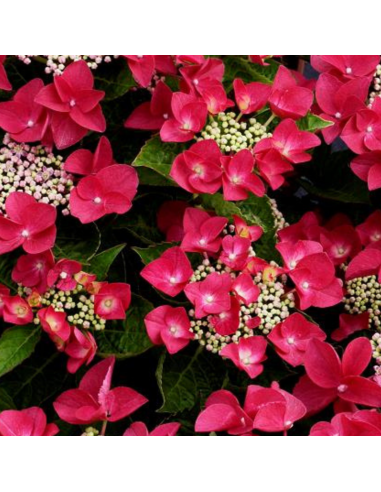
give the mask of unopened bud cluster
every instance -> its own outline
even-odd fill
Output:
[[[5,202],[9,194],[16,191],[26,193],[32,196],[39,202],[52,205],[56,207],[62,206],[62,212],[65,216],[69,214],[69,201],[70,193],[73,187],[73,177],[63,169],[63,157],[54,155],[41,145],[37,146],[33,146],[23,143],[17,143],[11,140],[9,135],[5,135],[3,142],[4,146],[0,148],[0,211],[5,212]]]
[[[15,55],[26,64],[30,64],[33,60],[34,57],[41,57],[46,59],[46,64],[45,72],[49,74],[53,74],[54,76],[61,75],[68,64],[74,61],[82,60],[86,61],[89,68],[93,70],[97,69],[100,64],[105,63],[110,63],[114,59],[118,58],[118,55]]]
[[[289,226],[281,211],[279,209],[277,203],[275,199],[270,199],[270,204],[274,219],[275,228],[276,232],[278,232]]]
[[[259,328],[264,335],[268,335],[277,325],[287,319],[291,313],[290,311],[295,308],[295,298],[293,293],[286,293],[285,285],[287,278],[283,277],[274,281],[264,281],[260,272],[254,279],[254,281],[261,291],[260,297],[255,305],[255,315],[261,319],[261,324]]]
[[[202,132],[197,141],[208,140],[215,140],[222,152],[229,154],[237,152],[244,149],[251,148],[261,140],[273,136],[267,132],[267,128],[258,122],[255,118],[251,118],[247,121],[238,121],[237,115],[233,112],[228,113],[219,113],[216,119],[208,124]]]
[[[371,107],[377,97],[381,97],[381,65],[378,65],[377,68],[376,72],[374,76],[373,85],[373,90],[370,95],[369,100],[369,106]]]
[[[369,328],[380,330],[381,324],[381,286],[378,282],[376,276],[370,276],[368,277],[358,278],[347,282],[346,287],[347,293],[344,299],[344,303],[346,312],[353,315],[369,312]]]
[[[286,279],[282,279],[274,282],[264,282],[262,278],[262,274],[258,274],[254,279],[254,283],[258,286],[261,292],[257,302],[247,306],[241,302],[241,306],[239,315],[240,319],[239,327],[236,333],[230,336],[222,336],[216,332],[210,321],[210,317],[202,320],[195,318],[195,311],[191,310],[189,314],[191,318],[191,332],[194,333],[194,338],[210,352],[217,354],[227,345],[231,343],[239,343],[241,338],[248,338],[255,335],[254,330],[249,327],[253,318],[260,317],[261,323],[258,328],[264,335],[268,335],[275,326],[286,319],[295,305],[293,294],[286,295],[284,283]],[[194,271],[194,275],[191,279],[191,283],[202,281],[210,274],[215,273],[226,273],[230,274],[233,280],[237,278],[237,274],[233,272],[219,261],[214,268],[208,259]]]
[[[78,284],[74,291],[66,292],[53,288],[47,291],[40,299],[41,305],[39,308],[46,308],[50,306],[57,312],[63,312],[67,314],[67,320],[70,325],[88,330],[103,331],[106,326],[106,321],[95,314],[94,307],[94,297],[86,291],[82,285]],[[19,296],[28,298],[32,293],[29,289],[19,286]],[[37,326],[40,322],[39,319],[36,315],[34,322]]]
[[[82,435],[81,437],[95,437],[99,436],[100,432],[96,429],[92,427],[88,427]]]

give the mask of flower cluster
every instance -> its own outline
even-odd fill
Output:
[[[10,290],[3,286],[0,287],[1,309],[0,314],[6,323],[17,325],[26,325],[32,323],[40,326],[49,336],[60,352],[64,352],[69,356],[68,367],[69,372],[75,372],[84,364],[90,364],[96,354],[97,346],[93,333],[104,330],[108,320],[124,320],[131,301],[130,285],[124,284],[110,284],[106,282],[96,282],[96,276],[82,272],[82,265],[78,262],[64,259],[56,262],[51,251],[47,251],[40,254],[28,254],[20,257],[12,273],[12,280],[18,284],[18,295],[12,296]]]
[[[0,125],[2,144],[0,148],[0,317],[3,324],[0,342],[12,363],[0,364],[0,388],[10,409],[0,412],[0,436],[54,436],[60,428],[88,437],[105,436],[109,427],[125,436],[176,436],[182,426],[183,432],[222,433],[237,436],[304,433],[313,436],[381,435],[381,211],[375,209],[376,199],[350,169],[374,191],[381,188],[381,55],[316,55],[297,58],[279,55],[0,55]],[[41,388],[41,399],[35,400],[32,377],[30,397],[14,392],[15,383],[29,368],[28,356],[40,375],[49,380],[52,367],[68,364],[61,395]],[[161,393],[165,402],[159,413],[154,405]],[[176,397],[187,395],[183,413]],[[119,370],[117,388],[112,383],[115,368]],[[324,176],[327,158],[333,174]],[[21,363],[20,373],[7,374]],[[57,426],[49,405],[60,419]],[[145,396],[153,395],[150,407]],[[144,412],[129,418],[144,406]]]
[[[64,164],[63,157],[59,155],[55,155],[46,148],[42,146],[32,146],[27,144],[14,142],[7,134],[2,142],[4,146],[0,148],[0,208],[5,214],[5,202],[10,193],[17,191],[26,193],[32,196],[39,202],[62,208],[63,215],[69,215],[69,199],[71,191],[73,187],[73,176],[64,170]]]
[[[118,55],[15,55],[28,66],[32,62],[35,57],[41,58],[41,57],[46,59],[46,65],[45,72],[48,74],[53,74],[54,76],[61,75],[68,64],[82,60],[86,61],[89,68],[93,70],[97,69],[100,64],[105,63],[110,63],[113,59],[118,58]]]

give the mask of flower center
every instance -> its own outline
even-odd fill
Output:
[[[171,277],[169,281],[171,285],[176,285],[178,282],[176,277]]]
[[[351,67],[347,67],[346,69],[346,73],[349,75],[352,74],[352,68]]]
[[[102,203],[102,199],[99,197],[97,197],[94,199],[94,203],[97,204],[98,204]]]
[[[309,284],[308,282],[304,282],[302,285],[302,287],[304,290],[308,290],[309,288]]]
[[[295,342],[294,338],[291,337],[287,339],[287,343],[290,345],[294,345],[295,343]]]
[[[343,393],[344,393],[348,390],[348,386],[346,385],[340,385],[338,388],[338,392],[342,394]]]
[[[75,107],[76,105],[76,101],[73,99],[72,99],[69,104],[70,104],[70,107]]]
[[[214,300],[214,298],[211,294],[210,296],[207,296],[205,300],[207,304],[212,304]]]
[[[341,119],[342,118],[342,114],[339,112],[338,111],[335,115],[335,116],[337,119]]]
[[[29,120],[27,124],[28,127],[30,128],[34,126],[34,122],[31,120]]]
[[[28,238],[29,236],[29,232],[27,230],[23,230],[21,234],[22,237],[24,238]]]

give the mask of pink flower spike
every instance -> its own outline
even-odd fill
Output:
[[[97,345],[93,335],[89,332],[83,333],[76,328],[74,328],[65,349],[65,354],[69,356],[69,359],[67,365],[67,369],[70,374],[74,374],[84,365],[88,366],[93,360],[97,351]]]
[[[19,258],[12,272],[12,280],[17,283],[25,287],[35,290],[40,294],[44,294],[47,290],[48,284],[47,280],[49,271],[54,267],[54,258],[51,250],[43,253],[35,255],[24,255]]]
[[[251,379],[258,377],[263,372],[264,368],[262,364],[267,358],[265,354],[267,347],[267,340],[263,337],[256,336],[245,339],[243,337],[238,344],[230,344],[224,347],[220,354],[222,357],[230,359],[239,369],[245,371]]]
[[[73,291],[77,286],[77,282],[74,277],[82,270],[82,264],[76,261],[63,259],[58,262],[49,272],[47,278],[48,283],[49,287],[56,286],[59,290],[64,291]]]
[[[6,437],[49,437],[54,436],[59,433],[59,428],[54,424],[47,424],[47,419],[45,414],[42,409],[35,407],[20,411],[11,410],[0,413],[0,435]]]
[[[230,293],[232,281],[230,275],[225,273],[224,274],[212,273],[203,281],[187,285],[185,289],[185,293],[189,300],[195,305],[197,318],[203,318],[210,314],[220,314],[230,310],[231,306],[231,298]]]
[[[131,303],[131,289],[130,285],[122,283],[116,283],[110,284],[104,283],[95,295],[94,300],[94,311],[101,319],[108,320],[122,320],[126,319],[126,313]]]
[[[99,141],[97,148],[94,154],[90,151],[86,149],[79,149],[74,152],[66,159],[64,169],[70,173],[85,176],[96,174],[103,169],[114,164],[113,153],[110,142],[104,135]]]
[[[306,320],[301,314],[295,313],[282,323],[278,325],[273,329],[268,338],[274,345],[278,355],[292,366],[296,367],[303,364],[307,347],[310,340],[315,338],[325,342],[326,335],[318,326]]]
[[[172,297],[175,297],[180,294],[188,283],[194,272],[188,259],[180,247],[174,247],[164,252],[160,258],[154,261],[145,267],[141,273],[141,276],[154,287],[159,290]]]
[[[174,308],[169,306],[161,306],[146,316],[145,323],[148,335],[154,345],[165,345],[168,351],[171,355],[175,354],[185,348],[194,337],[190,330],[191,326],[186,310],[182,307],[178,308]]]
[[[56,345],[58,350],[62,351],[65,349],[65,345],[71,336],[72,330],[66,318],[66,314],[63,312],[56,312],[52,306],[47,307],[49,308],[41,309],[38,313],[38,317],[40,321],[42,327],[44,331],[48,334],[51,339]]]
[[[147,399],[135,391],[129,388],[122,387],[111,390],[111,383],[115,362],[115,358],[112,357],[101,362],[88,371],[82,380],[78,389],[65,392],[55,401],[54,406],[57,413],[62,420],[73,425],[88,425],[102,421],[116,422],[125,418],[133,413],[146,403]]]
[[[3,317],[5,322],[16,325],[26,325],[32,322],[34,318],[32,310],[27,301],[19,296],[11,297],[10,295],[9,297],[3,296],[2,300],[4,304],[3,309]]]
[[[37,202],[34,198],[25,193],[13,192],[8,197],[5,205],[8,218],[0,217],[0,255],[14,250],[21,246],[27,253],[34,254],[38,254],[51,249],[54,245],[56,237],[56,228],[55,224],[57,213],[56,209],[52,206]]]
[[[241,79],[236,79],[233,84],[237,104],[242,114],[249,114],[257,112],[266,105],[270,96],[272,89],[270,85],[255,82],[245,85]]]
[[[202,210],[194,208],[188,208],[185,213],[184,218],[184,226],[185,236],[180,247],[186,252],[205,253],[217,253],[221,246],[222,241],[221,234],[229,221],[223,217],[212,217],[206,212]]]

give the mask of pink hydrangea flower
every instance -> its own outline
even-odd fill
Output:
[[[125,128],[145,130],[160,130],[166,121],[173,117],[172,106],[171,108],[172,96],[172,91],[164,82],[159,81],[155,88],[151,101],[144,103],[137,107],[129,117],[125,123]]]
[[[89,130],[103,133],[106,128],[106,122],[99,104],[106,94],[102,91],[94,90],[94,78],[90,69],[85,61],[79,61],[71,64],[66,68],[61,76],[54,78],[54,82],[41,89],[35,99],[37,103],[46,108],[51,112],[51,119],[50,123],[53,135],[54,141],[58,149],[64,149],[77,143],[87,134]]]
[[[88,425],[101,421],[116,422],[125,418],[132,414],[142,406],[147,403],[147,399],[132,389],[124,387],[119,387],[111,390],[112,379],[115,363],[115,358],[109,358],[99,363],[91,369],[87,373],[80,382],[79,389],[67,391],[58,397],[54,404],[54,408],[61,419],[66,422],[73,425]]]
[[[79,149],[74,152],[66,159],[64,167],[66,171],[76,175],[87,176],[98,173],[98,172],[107,167],[111,166],[115,163],[114,161],[112,148],[109,140],[103,136],[100,140],[94,154],[90,151],[86,149]]]
[[[225,217],[212,217],[205,211],[194,208],[190,208],[186,210],[184,217],[184,227],[185,235],[181,245],[182,249],[187,252],[204,253],[216,253],[219,251],[222,241],[221,234],[228,222]]]
[[[279,68],[273,84],[272,91],[269,100],[270,107],[274,114],[275,114],[283,119],[287,118],[291,118],[295,120],[305,116],[312,106],[314,96],[311,90],[304,87],[300,87],[290,71],[282,65]]]
[[[370,363],[372,356],[372,349],[370,341],[365,338],[358,338],[348,345],[341,361],[337,353],[332,346],[317,339],[310,340],[305,356],[305,365],[307,376],[302,377],[294,391],[295,396],[301,400],[306,406],[310,415],[318,413],[333,402],[339,403],[341,402],[368,406],[373,408],[381,406],[381,387],[374,382],[361,376]]]
[[[223,157],[222,160],[224,172],[223,177],[223,187],[225,200],[230,201],[235,201],[246,200],[248,197],[250,192],[257,196],[262,197],[265,193],[265,187],[261,179],[253,172],[255,162],[252,154],[249,150],[245,149],[239,152],[232,157]]]
[[[26,84],[18,90],[11,101],[0,103],[0,127],[7,132],[14,141],[21,142],[31,142],[43,140],[51,140],[46,136],[49,122],[49,116],[47,110],[43,107],[35,102],[35,98],[44,87],[44,82],[40,79],[34,79]]]
[[[129,284],[117,283],[110,284],[106,283],[101,285],[100,290],[94,295],[94,312],[101,318],[107,320],[124,320],[126,317],[126,313],[131,303],[131,288]]]
[[[49,205],[38,203],[34,198],[27,194],[16,192],[9,195],[6,201],[6,209],[7,217],[0,217],[0,255],[14,250],[21,246],[28,254],[38,254],[53,248],[56,237],[56,228],[55,223],[57,215],[56,209]]]
[[[225,273],[224,274],[212,273],[203,281],[190,284],[185,287],[185,293],[189,300],[195,305],[197,318],[203,318],[210,314],[219,314],[230,310],[231,306],[231,298],[230,293],[232,281],[230,275]]]
[[[116,164],[103,169],[95,176],[90,176],[83,178],[71,193],[70,202],[71,214],[85,224],[96,221],[106,215],[115,213],[118,214],[124,214],[130,210],[132,206],[132,201],[137,193],[138,181],[138,177],[136,171],[130,166]]]
[[[161,306],[146,316],[145,323],[148,335],[154,345],[165,345],[169,353],[173,355],[185,348],[194,337],[190,330],[191,325],[186,311],[183,307],[178,308],[174,308],[170,306]]]
[[[32,310],[27,301],[19,296],[3,296],[2,299],[4,304],[3,307],[3,317],[5,322],[15,325],[26,325],[32,322],[34,318]]]
[[[273,343],[276,351],[279,356],[294,367],[304,364],[305,355],[309,341],[313,339],[318,339],[325,342],[326,335],[317,325],[306,320],[305,317],[298,313],[295,313],[274,328],[268,337],[271,343]]]
[[[65,354],[69,356],[69,359],[67,365],[67,369],[69,373],[74,374],[84,365],[88,366],[93,360],[97,351],[97,345],[93,335],[89,332],[82,333],[78,328],[74,328],[65,348]]]
[[[233,84],[237,105],[242,114],[249,114],[257,112],[265,106],[272,91],[271,85],[269,85],[257,82],[250,83],[246,85],[241,79],[235,79]]]
[[[49,336],[50,338],[56,346],[58,350],[63,351],[66,343],[69,339],[73,330],[67,321],[66,312],[59,312],[55,311],[51,305],[47,308],[39,310],[38,315],[42,328]]]
[[[257,377],[264,371],[263,361],[267,360],[266,352],[267,346],[267,340],[263,337],[255,336],[244,339],[246,338],[241,338],[238,344],[230,344],[224,347],[220,354],[223,357],[232,360],[235,365],[241,370],[246,372],[252,380]]]
[[[216,142],[212,140],[205,140],[195,144],[188,150],[178,156],[174,162],[171,170],[170,175],[176,182],[180,186],[191,193],[202,193],[215,194],[221,187],[222,183],[221,152]]]
[[[59,428],[54,424],[47,424],[47,419],[45,414],[42,409],[35,407],[20,411],[11,410],[0,413],[0,435],[8,437],[45,437],[54,436],[59,433]]]
[[[175,423],[171,423],[165,424],[159,426],[150,433],[149,432],[146,425],[141,422],[136,422],[131,425],[124,434],[125,437],[171,437],[176,436],[182,424]]]
[[[148,282],[157,289],[172,297],[176,296],[182,292],[194,273],[189,260],[180,247],[174,247],[164,252],[160,258],[154,261],[145,267],[141,273],[141,276]]]
[[[54,258],[52,253],[50,250],[43,253],[32,255],[29,254],[21,256],[18,260],[15,267],[12,272],[12,280],[17,283],[25,287],[35,290],[40,294],[42,294],[46,292],[48,286],[48,282],[47,280],[49,271],[54,267]]]

